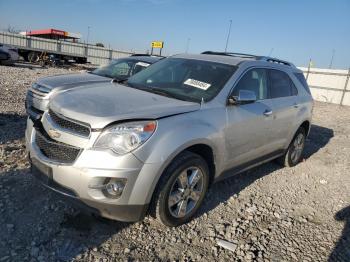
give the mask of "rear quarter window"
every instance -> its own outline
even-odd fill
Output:
[[[304,73],[294,73],[294,74],[298,80],[302,85],[306,91],[310,94],[311,94],[309,87],[305,78],[303,74]]]

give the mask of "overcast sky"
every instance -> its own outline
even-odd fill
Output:
[[[246,0],[242,1],[218,0],[101,0],[61,0],[57,1],[39,0],[0,0],[0,29],[7,29],[9,25],[19,30],[30,30],[52,28],[83,34],[83,42],[87,36],[88,26],[90,26],[90,34],[89,38],[92,43],[101,42],[116,49],[143,52],[150,48],[150,42],[154,40],[163,40],[165,44],[164,51],[166,55],[185,52],[187,43],[189,42],[189,52],[197,53],[207,50],[224,51],[230,21],[232,18],[232,28],[227,51],[269,55],[291,61],[300,66],[306,66],[310,57],[314,62],[315,67],[329,67],[333,48],[335,51],[333,68],[350,68],[350,0],[310,0],[306,1],[296,0]]]

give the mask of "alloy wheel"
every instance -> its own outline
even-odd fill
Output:
[[[301,156],[304,146],[305,138],[303,134],[301,133],[300,132],[294,140],[293,145],[293,149],[291,153],[291,159],[295,164],[298,161]]]
[[[203,174],[201,170],[197,167],[192,166],[192,167],[187,168],[180,173],[174,182],[171,188],[168,198],[168,207],[170,212],[172,216],[179,218],[184,217],[191,212],[198,202],[201,197],[203,193]]]

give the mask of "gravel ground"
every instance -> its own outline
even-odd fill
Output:
[[[0,261],[113,261],[117,260],[194,261],[251,261],[350,261],[350,108],[330,104],[316,103],[314,111],[314,121],[311,133],[307,143],[303,162],[293,168],[282,168],[274,163],[268,163],[250,171],[214,185],[207,196],[205,202],[196,219],[189,223],[178,228],[166,228],[157,223],[153,218],[147,217],[144,221],[136,223],[124,223],[103,219],[83,213],[74,208],[61,197],[39,185],[30,174],[25,152],[24,140],[25,118],[24,101],[26,88],[41,76],[71,72],[66,69],[43,69],[37,68],[31,69],[24,66],[10,67],[0,66]],[[233,243],[234,252],[219,247],[216,242],[219,238]]]

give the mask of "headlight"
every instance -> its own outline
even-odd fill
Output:
[[[157,124],[156,121],[141,121],[137,122],[129,122],[116,125],[109,128],[102,132],[95,143],[94,148],[110,149],[114,152],[121,155],[128,153],[137,148],[150,138],[154,132]]]

